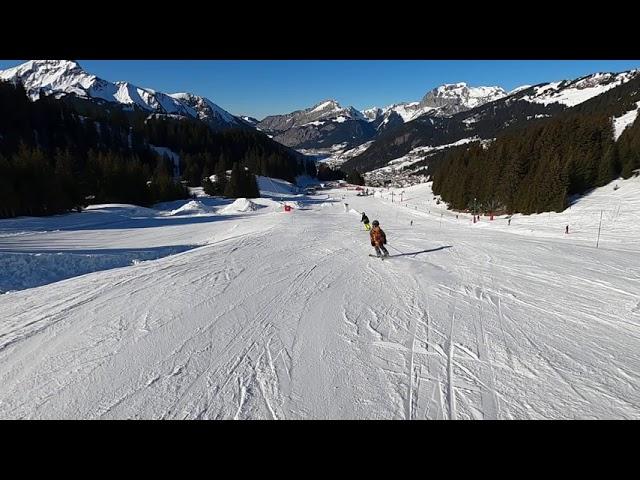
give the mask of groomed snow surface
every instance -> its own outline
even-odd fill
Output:
[[[640,178],[612,183],[575,202],[565,213],[522,216],[472,222],[470,216],[446,211],[434,201],[429,183],[405,189],[399,205],[398,191],[378,190],[375,196],[359,197],[352,190],[338,189],[307,197],[290,190],[277,195],[305,207],[286,212],[274,195],[250,201],[263,207],[224,215],[217,212],[231,203],[206,197],[143,209],[127,206],[98,206],[86,212],[47,218],[0,220],[0,260],[8,256],[118,254],[133,251],[187,247],[178,254],[78,276],[0,295],[0,418],[353,419],[463,419],[640,418],[640,225],[635,214],[640,207]],[[391,258],[383,261],[367,256],[373,252],[358,213],[364,211],[386,230]],[[20,288],[21,278],[3,277],[6,291]],[[601,210],[604,214],[599,248],[594,248]]]

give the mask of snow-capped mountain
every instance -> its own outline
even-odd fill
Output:
[[[366,116],[352,106],[344,107],[334,100],[325,100],[309,108],[282,115],[268,116],[257,124],[257,128],[272,135],[275,140],[292,147],[304,149],[328,147],[332,145],[345,143],[347,148],[358,145],[371,139],[375,133]]]
[[[418,147],[432,147],[452,144],[467,138],[492,139],[505,128],[524,124],[530,121],[551,117],[623,85],[632,80],[640,78],[640,69],[617,73],[597,73],[575,79],[541,84],[531,86],[525,85],[508,92],[498,87],[470,87],[462,83],[441,86],[428,93],[419,104],[400,104],[405,112],[413,110],[419,113],[384,136],[378,136],[368,148],[358,155],[347,160],[345,167],[357,168],[365,172],[385,167],[389,162],[404,156]],[[372,118],[375,111],[381,119],[386,115],[398,125],[401,115],[397,112],[398,106],[386,109],[369,109],[367,118]],[[622,93],[618,102],[626,102],[626,96]],[[384,120],[378,124],[378,128],[384,128]]]
[[[167,94],[148,88],[139,87],[127,82],[110,82],[84,71],[77,62],[66,60],[33,60],[0,72],[0,80],[21,83],[32,100],[37,100],[42,95],[52,95],[59,99],[69,95],[88,100],[120,104],[126,109],[139,109],[155,114],[175,115],[199,119],[207,123],[213,128],[223,128],[236,127],[244,125],[238,118],[227,112],[206,98],[188,93]]]
[[[186,105],[195,111],[199,120],[210,124],[219,123],[232,125],[236,125],[239,123],[237,118],[206,98],[189,93],[175,93],[170,95],[170,97]]]
[[[418,102],[410,102],[394,104],[383,108],[373,107],[362,112],[365,117],[376,124],[376,130],[381,131],[413,120],[424,115],[439,117],[450,116],[502,98],[509,94],[500,87],[495,86],[489,87],[469,87],[465,82],[453,84],[445,84],[430,91]]]
[[[276,132],[280,132],[288,130],[292,128],[308,126],[309,125],[320,126],[326,123],[331,122],[342,123],[348,120],[365,120],[365,116],[353,107],[342,107],[336,100],[326,100],[306,109],[295,111],[289,114],[269,116],[260,121],[259,126],[266,131]]]
[[[383,109],[379,107],[371,107],[373,108],[366,109],[361,111],[364,117],[370,121],[374,121],[375,120],[381,115],[385,112],[384,111]]]
[[[258,128],[272,135],[274,139],[286,145],[300,149],[325,150],[336,145],[344,145],[343,151],[356,147],[375,138],[383,132],[425,115],[440,117],[452,115],[504,97],[508,94],[501,87],[470,87],[465,83],[441,85],[427,93],[420,101],[400,103],[382,107],[375,107],[359,111],[352,107],[344,107],[334,100],[325,100],[309,108],[282,115],[269,116],[257,124]]]
[[[460,112],[472,109],[490,102],[498,100],[506,96],[507,92],[500,87],[495,86],[487,87],[469,87],[465,82],[443,85],[432,90],[425,95],[418,106],[418,111],[422,110],[426,113],[436,116],[444,116],[453,115]],[[418,116],[424,114],[420,112]]]

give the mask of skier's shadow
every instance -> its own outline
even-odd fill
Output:
[[[408,256],[415,256],[419,254],[433,252],[449,248],[452,248],[451,244],[446,246],[441,246],[436,248],[415,252],[405,253],[399,254],[389,255],[390,259],[391,257]]]

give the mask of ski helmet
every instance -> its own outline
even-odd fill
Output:
[[[379,226],[379,224],[378,220],[374,220],[372,223],[373,226]]]

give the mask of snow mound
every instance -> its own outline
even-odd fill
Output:
[[[221,209],[219,213],[236,213],[254,211],[262,207],[261,206],[245,198],[238,198],[231,204]]]
[[[176,209],[171,211],[168,215],[170,216],[187,215],[199,215],[212,213],[212,209],[208,207],[201,202],[197,200],[193,200]]]

